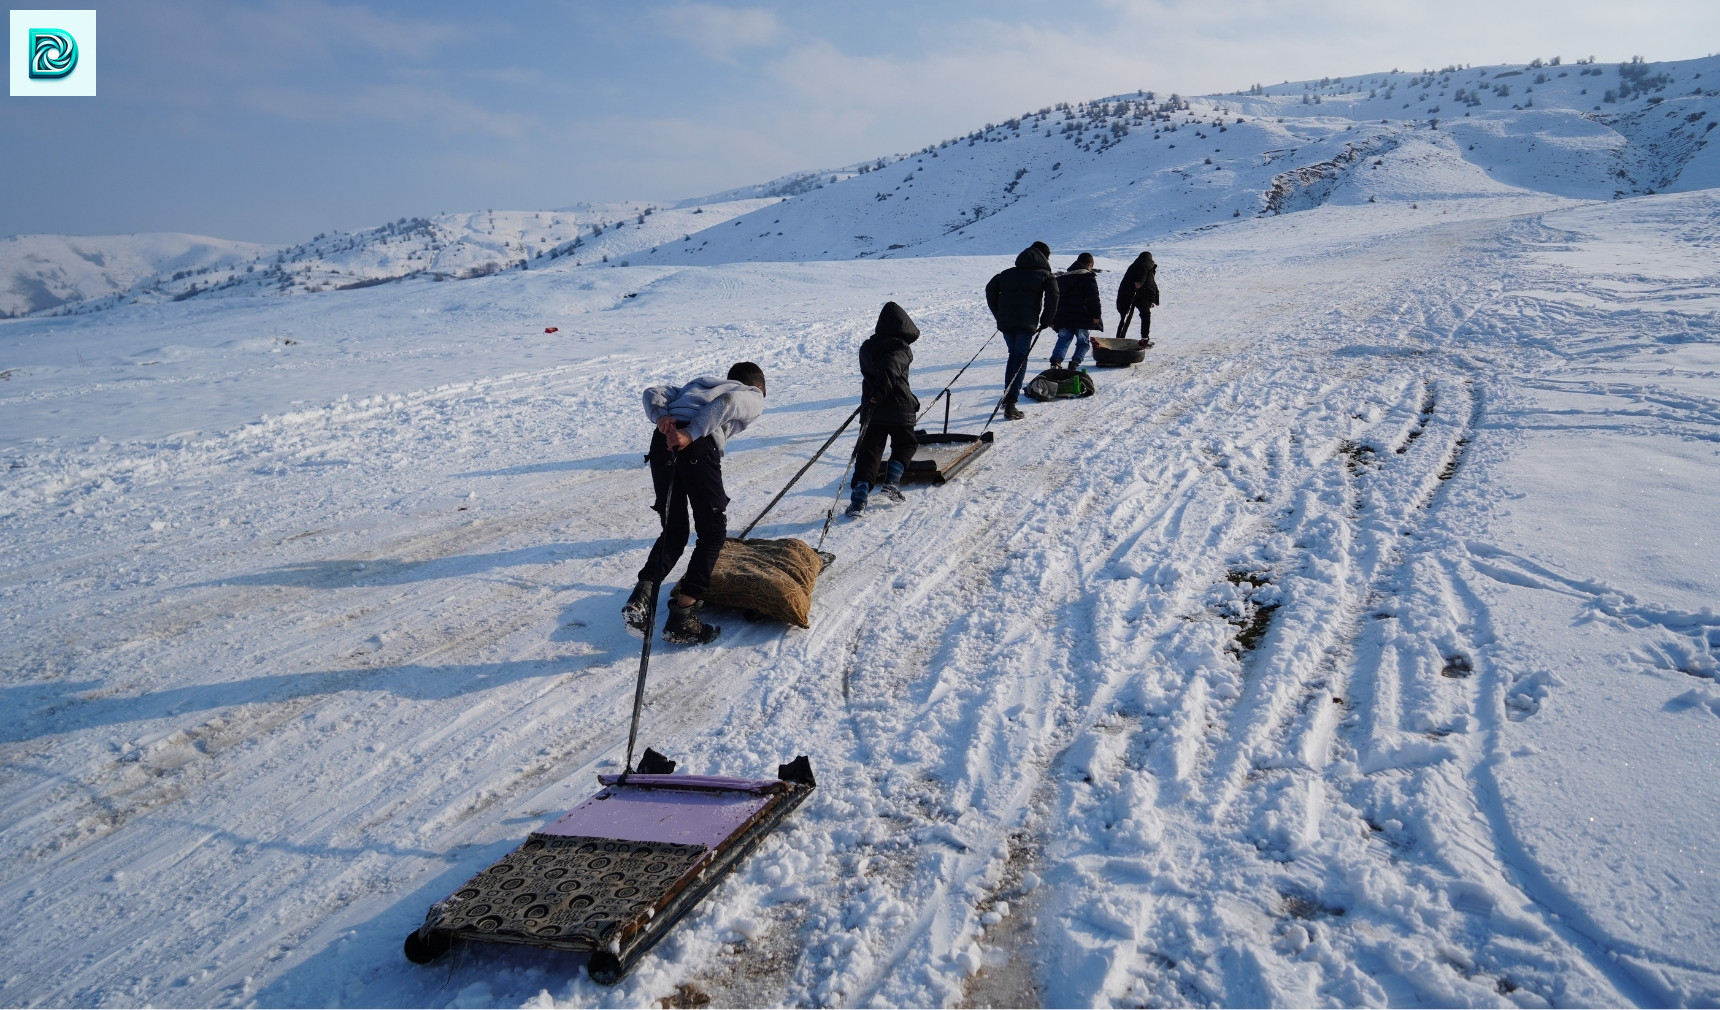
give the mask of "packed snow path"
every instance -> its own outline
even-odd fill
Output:
[[[651,537],[638,388],[750,357],[771,375],[769,409],[726,459],[738,529],[853,407],[853,352],[887,297],[918,319],[917,380],[927,401],[990,330],[978,289],[1004,261],[985,258],[632,271],[640,297],[578,320],[580,357],[546,367],[541,355],[575,272],[492,278],[488,303],[428,285],[343,293],[324,325],[371,336],[369,356],[306,353],[292,384],[382,391],[186,435],[162,403],[266,402],[275,372],[201,362],[148,387],[65,379],[0,401],[16,422],[3,479],[6,720],[0,738],[0,999],[18,1005],[633,1005],[705,991],[719,1004],[1699,1004],[1720,1001],[1720,861],[1712,844],[1720,781],[1715,475],[1720,434],[1720,202],[1709,192],[1601,205],[1539,199],[1316,211],[1156,244],[1165,298],[1145,365],[1096,373],[1097,398],[1035,407],[957,481],[837,526],[809,632],[719,617],[718,645],[657,652],[642,739],[699,772],[751,775],[807,752],[822,783],[811,801],[615,990],[594,987],[573,955],[470,947],[425,970],[398,954],[425,909],[617,767],[637,654],[616,613]],[[12,323],[0,338],[47,331],[74,353],[171,339],[186,346],[253,323],[260,309]],[[842,465],[833,452],[758,532],[816,538]],[[961,379],[956,428],[976,429],[992,405],[1002,358],[990,353]],[[83,411],[125,402],[106,443],[59,436],[52,410]],[[485,362],[488,376],[408,394],[403,359],[421,375]],[[454,350],[398,320],[429,311],[470,345]]]

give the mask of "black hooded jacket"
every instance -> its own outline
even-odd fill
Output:
[[[986,286],[987,303],[995,318],[999,329],[1006,331],[1032,331],[1050,326],[1057,313],[1059,292],[1047,255],[1030,246],[1016,258],[1016,265],[995,275]]]
[[[1053,327],[1058,330],[1070,329],[1103,330],[1102,307],[1096,274],[1092,269],[1073,269],[1057,276],[1060,296],[1056,313],[1053,322]]]
[[[862,378],[862,423],[884,426],[913,425],[921,406],[911,388],[909,372],[914,357],[910,346],[921,334],[907,312],[892,300],[883,307],[873,334],[861,345],[858,355]]]
[[[1120,314],[1125,313],[1132,307],[1144,312],[1159,304],[1160,294],[1156,281],[1156,264],[1149,252],[1142,252],[1126,271],[1120,283],[1117,298],[1117,309]]]

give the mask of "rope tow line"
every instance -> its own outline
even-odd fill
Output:
[[[857,441],[844,468],[842,475],[837,483],[831,504],[828,509],[819,540],[815,550],[821,551],[832,524],[843,486],[847,480],[849,471],[857,457],[859,445],[863,443],[870,424],[870,416],[862,422]]]
[[[1011,375],[1005,391],[1006,396],[1018,377],[1024,376],[1026,369],[1039,338],[1046,328],[1041,326],[1034,334],[1026,355],[1016,375]],[[1001,396],[982,429],[982,433],[988,430],[996,415],[1003,405],[1003,399]]]
[[[952,392],[953,386],[986,348],[989,344],[1001,331],[994,329],[967,363],[963,366],[943,389],[938,393],[927,407],[916,418],[916,424],[934,408],[940,398],[946,400],[944,431],[947,435],[949,419],[949,401],[954,398]]]
[[[655,581],[650,596],[649,616],[643,631],[643,641],[632,709],[631,722],[625,761],[620,779],[623,784],[633,769],[633,757],[639,726],[653,640],[661,581]],[[672,504],[678,470],[678,451],[671,450],[670,474],[663,508],[660,513],[660,526],[666,529],[668,511]]]
[[[836,440],[860,412],[861,407],[857,406],[844,422],[823,444],[755,518],[739,535],[739,539],[745,540],[747,536],[780,501],[792,487]]]

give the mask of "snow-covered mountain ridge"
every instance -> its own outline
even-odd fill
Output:
[[[1571,64],[1556,62],[1325,78],[1203,98],[1140,92],[1038,110],[923,149],[833,170],[803,172],[663,208],[641,204],[581,205],[561,211],[487,211],[400,220],[358,232],[325,234],[290,248],[232,247],[189,260],[171,244],[127,271],[92,279],[72,245],[100,258],[144,237],[23,236],[0,245],[0,315],[98,310],[124,303],[241,295],[312,293],[408,279],[447,280],[550,265],[570,255],[580,267],[621,263],[702,264],[740,260],[796,260],[1011,251],[1032,234],[1060,249],[1140,243],[1181,230],[1333,203],[1418,202],[1539,192],[1577,199],[1607,199],[1720,185],[1720,149],[1709,144],[1720,115],[1720,58],[1665,63]]]
[[[289,248],[203,240],[211,251],[198,260],[171,241],[182,236],[109,236],[105,237],[19,236],[0,246],[0,318],[44,311],[58,314],[105,310],[121,304],[147,304],[195,298],[290,294],[361,288],[404,279],[435,281],[471,279],[500,271],[554,263],[567,256],[575,263],[603,263],[664,243],[775,202],[775,198],[753,198],[663,210],[644,203],[580,204],[554,211],[485,211],[402,219],[362,231],[325,233]],[[162,250],[154,259],[133,255],[131,271],[92,277],[78,263],[141,245]]]
[[[1720,109],[1720,57],[1667,63],[1520,65],[1367,75],[1262,87],[1240,94],[1187,98],[1144,91],[1040,110],[889,161],[884,169],[812,191],[712,232],[710,244],[686,251],[659,247],[645,261],[785,260],[1008,252],[1038,237],[1058,250],[1138,244],[1185,229],[1219,226],[1242,218],[1307,209],[1324,204],[1407,203],[1541,193],[1576,199],[1607,199],[1720,186],[1720,145],[1709,144]]]
[[[55,235],[25,235],[0,239],[0,319],[73,305],[157,282],[158,278],[240,269],[275,250],[268,246],[174,233],[82,237]]]

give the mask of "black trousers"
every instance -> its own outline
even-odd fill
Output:
[[[730,502],[724,488],[721,469],[721,453],[709,435],[699,438],[677,454],[670,454],[664,434],[658,432],[653,435],[648,458],[656,497],[653,508],[663,516],[663,529],[637,578],[662,583],[681,557],[689,536],[689,509],[697,541],[678,591],[694,598],[702,598],[709,590],[711,576],[726,536],[726,505]]]
[[[1136,306],[1135,313],[1140,325],[1140,340],[1150,340],[1151,306]],[[1127,339],[1127,324],[1120,326],[1116,339]]]
[[[901,462],[905,468],[914,456],[918,446],[912,423],[893,425],[868,424],[858,444],[856,458],[855,483],[877,484],[885,441],[889,441],[891,445],[891,462]]]

